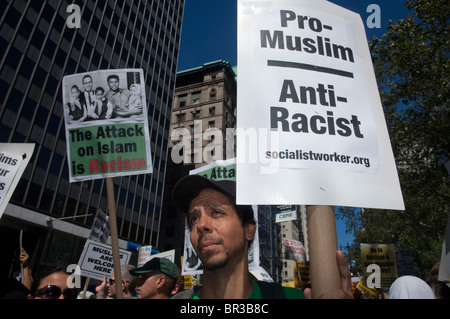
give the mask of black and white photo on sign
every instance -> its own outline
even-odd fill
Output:
[[[140,72],[133,70],[124,69],[126,70],[103,70],[77,74],[65,77],[63,85],[64,110],[67,124],[71,124],[94,121],[119,119],[124,118],[143,119],[145,112],[145,97],[143,79]]]

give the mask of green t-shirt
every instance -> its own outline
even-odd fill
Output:
[[[300,289],[288,287],[282,287],[287,299],[304,299],[304,295],[302,291]],[[248,299],[263,299],[262,291],[261,290],[259,286],[255,281],[254,284],[252,292]],[[197,292],[193,297],[192,299],[199,299],[198,294],[197,296],[198,290]]]

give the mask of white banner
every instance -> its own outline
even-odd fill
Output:
[[[238,0],[238,51],[237,175],[238,190],[237,201],[241,204],[299,204],[332,205],[404,209],[397,173],[385,122],[363,24],[359,15],[326,1],[284,0],[273,2],[263,2],[255,0]],[[258,184],[258,192],[253,190]]]

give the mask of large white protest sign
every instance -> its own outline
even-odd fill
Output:
[[[190,175],[199,175],[212,180],[236,180],[236,159],[232,157],[232,159],[221,161],[220,160],[190,171]],[[192,245],[190,239],[190,230],[187,223],[187,219],[185,219],[184,257],[182,267],[182,275],[186,275],[203,274],[203,266]],[[248,253],[249,270],[256,270],[259,266],[259,235],[257,230],[254,239]],[[258,223],[257,206],[253,206],[254,218],[257,225]]]
[[[71,75],[63,77],[63,98],[66,132],[68,160],[70,175],[70,182],[118,176],[152,173],[147,106],[143,73],[143,69],[119,69],[115,70],[101,70]]]
[[[0,143],[0,219],[8,203],[33,153],[35,144]]]
[[[374,73],[363,24],[359,15],[326,1],[284,0],[273,2],[263,2],[255,0],[238,0],[238,63],[237,164],[237,202],[244,204],[309,204],[404,209],[398,178]]]
[[[82,253],[79,260],[78,265],[80,268],[82,276],[103,280],[103,276],[110,277],[114,270],[113,259],[113,254],[111,246],[90,240],[87,240]],[[120,265],[128,264],[129,260],[131,256],[131,252],[126,250],[120,250]]]

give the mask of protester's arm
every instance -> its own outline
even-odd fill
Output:
[[[348,268],[347,262],[343,253],[341,250],[338,250],[336,254],[336,260],[339,272],[341,283],[341,289],[336,290],[328,291],[322,294],[317,298],[321,299],[353,299],[351,284],[351,274]],[[311,299],[311,288],[305,288],[304,295],[306,299]]]
[[[106,277],[105,275],[102,282],[95,288],[96,294],[96,299],[106,299]]]
[[[32,284],[33,280],[30,268],[29,267],[29,256],[26,251],[22,248],[21,251],[21,253],[19,258],[21,263],[22,263],[23,269],[23,284],[26,288],[30,289]]]

